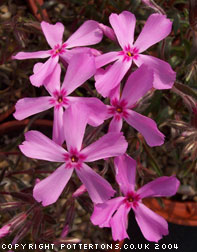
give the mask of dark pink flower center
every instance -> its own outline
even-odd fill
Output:
[[[61,103],[65,101],[65,97],[64,96],[63,98],[61,94],[57,99],[58,102]]]
[[[62,103],[63,99],[62,96],[59,96],[57,101],[60,103]]]
[[[126,56],[133,57],[134,56],[133,52],[130,52],[130,51],[126,53],[128,55]]]
[[[70,159],[72,160],[70,161],[74,163],[78,162],[79,158],[77,156],[73,155]]]
[[[116,120],[120,120],[121,118],[126,117],[128,116],[127,109],[126,104],[127,106],[127,102],[124,100],[120,100],[119,102],[116,98],[112,100],[111,103],[112,107],[111,105],[109,109],[108,108],[108,113],[113,115],[114,117],[115,115]]]
[[[56,109],[57,108],[61,108],[60,107],[68,105],[68,100],[66,96],[66,92],[65,89],[63,89],[59,91],[57,90],[56,89],[53,93],[53,98],[50,99],[50,103],[54,105]]]
[[[117,107],[116,110],[116,112],[121,113],[123,112],[123,109],[121,107]]]
[[[125,202],[128,207],[132,207],[131,206],[135,208],[138,206],[138,202],[140,201],[140,196],[136,193],[132,191],[128,193],[126,197]]]
[[[133,59],[137,59],[139,54],[138,55],[139,50],[135,47],[131,47],[130,45],[126,46],[125,46],[124,50],[120,52],[120,55],[124,56],[123,57],[123,61],[129,61]]]
[[[81,168],[84,161],[86,157],[82,154],[80,154],[80,152],[75,148],[71,148],[69,152],[64,155],[66,166],[66,168],[75,168],[79,169]]]
[[[127,198],[127,201],[132,202],[134,202],[134,198],[133,197],[129,195]]]
[[[54,46],[54,47],[50,52],[52,56],[53,57],[57,57],[55,56],[60,55],[66,52],[66,47],[67,45],[66,44],[60,45],[58,44]]]

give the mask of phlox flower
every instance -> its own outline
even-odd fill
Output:
[[[176,74],[171,68],[169,64],[159,59],[152,56],[142,54],[146,49],[165,38],[171,32],[172,22],[164,15],[158,14],[154,14],[150,15],[136,41],[134,43],[134,32],[136,21],[135,16],[131,13],[127,11],[123,11],[120,15],[112,13],[109,18],[110,23],[114,31],[122,50],[106,53],[96,57],[96,63],[97,69],[109,63],[114,62],[112,66],[106,73],[103,77],[96,81],[95,85],[97,90],[101,94],[105,97],[109,95],[110,91],[118,85],[121,81],[131,66],[133,61],[138,67],[144,63],[154,70],[154,79],[153,86],[157,89],[167,89],[171,88],[174,82]]]
[[[81,195],[86,192],[86,189],[83,183],[72,195],[72,197],[76,198],[80,196]]]
[[[30,80],[32,84],[36,86],[40,86],[44,84],[47,77],[49,77],[55,68],[58,63],[59,58],[68,63],[71,58],[74,54],[75,50],[68,50],[74,47],[79,47],[83,46],[92,45],[100,42],[102,38],[103,34],[102,30],[99,27],[97,21],[90,20],[85,22],[79,27],[77,31],[70,36],[64,43],[62,40],[63,38],[64,28],[63,24],[59,22],[53,25],[48,23],[44,21],[41,22],[41,28],[48,43],[51,49],[46,51],[28,52],[20,52],[11,58],[21,60],[25,59],[38,58],[49,58],[34,74],[30,76]],[[83,52],[80,49],[75,52]],[[87,51],[86,47],[83,51]]]
[[[103,34],[111,40],[113,41],[117,41],[116,36],[113,30],[113,29],[108,26],[105,25],[101,23],[98,24],[98,25],[101,30],[102,30]]]
[[[48,81],[46,78],[46,84],[45,86],[51,96],[47,96],[35,98],[25,98],[21,99],[16,103],[14,117],[18,120],[22,120],[30,116],[40,112],[44,111],[53,107],[54,109],[53,134],[53,140],[57,143],[61,145],[64,140],[62,133],[63,127],[63,110],[77,101],[80,110],[80,104],[83,103],[89,111],[89,116],[88,123],[93,126],[97,126],[103,123],[106,113],[106,107],[99,99],[90,97],[77,97],[69,96],[75,89],[81,85],[87,80],[94,74],[96,70],[95,65],[95,61],[93,56],[89,54],[79,54],[73,56],[68,66],[66,74],[62,86],[60,83],[61,68],[58,63]]]
[[[139,67],[136,71],[131,74],[126,83],[122,91],[122,93],[120,96],[120,88],[118,87],[113,90],[110,95],[110,99],[111,105],[107,106],[108,110],[107,118],[113,117],[110,123],[109,128],[109,132],[120,132],[122,127],[123,119],[131,126],[141,133],[144,137],[148,145],[152,147],[155,146],[162,145],[164,141],[164,136],[158,129],[156,124],[153,120],[134,111],[133,109],[140,98],[144,96],[152,87],[153,79],[153,71],[148,68],[145,64]]]
[[[136,162],[126,154],[115,158],[114,162],[116,171],[116,180],[120,187],[123,196],[108,200],[102,204],[98,204],[94,206],[94,210],[92,215],[91,220],[94,225],[99,225],[99,227],[111,227],[112,231],[112,235],[114,240],[122,240],[129,237],[126,231],[127,227],[127,222],[128,214],[132,208],[133,212],[134,210],[135,218],[139,226],[144,237],[149,241],[158,242],[163,236],[168,234],[168,225],[166,220],[148,208],[142,203],[142,199],[148,197],[156,197],[171,196],[175,194],[179,186],[179,181],[174,176],[168,177],[166,176],[160,177],[151,182],[148,183],[136,191],[135,190]]]
[[[88,166],[85,162],[92,162],[101,159],[122,155],[126,150],[128,145],[122,133],[109,133],[103,136],[95,142],[84,148],[83,148],[82,143],[87,122],[87,112],[84,108],[80,111],[76,103],[67,109],[64,113],[64,121],[63,125],[65,141],[66,141],[67,151],[62,147],[38,131],[30,131],[25,134],[25,141],[19,147],[22,152],[28,157],[55,162],[62,162],[63,164],[58,168],[48,177],[36,184],[33,191],[33,196],[38,202],[42,202],[44,207],[53,203],[57,200],[70,178],[74,169],[87,190],[92,201],[96,203],[104,202],[114,195],[114,191],[109,183]]]
[[[27,217],[27,214],[23,212],[19,214],[14,216],[10,221],[9,219],[9,222],[0,228],[0,238],[2,238],[12,233],[12,231],[13,231],[18,227],[22,225],[20,224],[23,224]]]
[[[0,228],[0,238],[2,238],[6,236],[10,233],[11,224],[6,224],[8,225],[4,225],[4,226]]]

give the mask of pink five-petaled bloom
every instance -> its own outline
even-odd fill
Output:
[[[34,198],[45,206],[54,203],[58,198],[72,175],[74,168],[79,178],[85,186],[93,202],[98,203],[104,202],[116,193],[108,182],[89,167],[85,162],[92,162],[97,160],[121,155],[125,153],[128,145],[122,133],[108,133],[95,142],[84,148],[81,148],[87,122],[87,112],[85,108],[80,110],[76,104],[72,105],[64,113],[64,119],[65,123],[63,125],[64,131],[64,135],[68,151],[48,138],[38,131],[30,131],[25,134],[25,141],[19,146],[21,151],[28,157],[57,162],[63,162],[65,163],[58,168],[48,177],[36,184],[33,191]]]
[[[140,132],[144,137],[148,145],[152,147],[155,146],[162,145],[164,141],[164,136],[158,129],[156,124],[153,120],[134,111],[132,108],[135,107],[136,102],[152,88],[153,78],[153,72],[148,67],[143,64],[143,65],[139,67],[136,71],[131,74],[126,83],[120,97],[120,93],[119,88],[117,88],[111,97],[111,106],[108,106],[108,113],[107,117],[113,117],[112,121],[110,122],[109,129],[110,132],[120,132],[122,125],[123,118],[126,122]]]
[[[119,185],[122,192],[124,196],[119,197],[109,200],[103,204],[99,204],[95,205],[91,220],[94,225],[99,225],[99,227],[111,227],[112,231],[112,235],[114,240],[122,240],[129,237],[126,231],[127,227],[127,220],[128,214],[131,209],[134,211],[136,220],[140,228],[143,235],[147,240],[157,242],[161,239],[163,235],[168,235],[168,225],[165,219],[152,211],[148,208],[142,203],[142,199],[148,197],[157,197],[170,196],[175,195],[179,186],[179,181],[174,176],[168,177],[164,176],[156,179],[152,182],[148,183],[136,191],[135,190],[136,162],[132,158],[125,154],[126,155],[120,156],[115,158],[116,180]]]
[[[54,107],[53,137],[53,140],[57,143],[61,145],[65,139],[62,134],[63,126],[63,110],[72,104],[77,102],[80,110],[80,104],[82,103],[87,106],[90,113],[88,123],[93,126],[97,126],[103,123],[104,119],[105,119],[107,110],[105,105],[97,98],[87,97],[77,97],[69,96],[75,89],[81,85],[94,74],[96,70],[95,65],[95,61],[93,56],[88,54],[79,54],[73,56],[68,66],[67,70],[62,86],[61,86],[60,82],[61,68],[59,63],[55,68],[51,76],[49,82],[45,86],[51,96],[48,96],[36,98],[25,98],[21,99],[16,103],[14,117],[18,120],[22,120],[29,116],[43,111]]]
[[[64,26],[59,22],[53,25],[48,23],[44,21],[41,22],[41,27],[45,37],[47,41],[51,48],[51,49],[46,51],[30,52],[20,52],[11,58],[21,60],[25,59],[38,58],[49,58],[32,76],[30,76],[30,80],[33,85],[38,86],[45,84],[45,79],[50,76],[53,71],[58,63],[60,57],[68,63],[74,52],[73,50],[67,50],[75,47],[79,47],[83,46],[92,45],[100,42],[103,36],[103,33],[99,26],[97,22],[92,20],[84,22],[75,33],[72,34],[66,41],[67,42],[62,42],[64,30]]]
[[[154,71],[154,81],[153,86],[157,89],[167,89],[171,88],[175,80],[176,74],[172,69],[168,63],[161,60],[157,58],[147,55],[140,54],[148,48],[166,37],[171,31],[172,23],[165,15],[155,14],[150,15],[147,21],[137,39],[134,44],[134,32],[136,20],[134,15],[128,11],[124,11],[120,14],[111,14],[109,20],[112,27],[116,35],[118,41],[123,51],[110,52],[96,57],[96,67],[99,68],[111,62],[115,62],[102,78],[100,78],[95,83],[97,91],[105,97],[109,95],[110,91],[118,85],[121,81],[128,70],[131,66],[133,61],[138,67],[144,63],[150,66]]]

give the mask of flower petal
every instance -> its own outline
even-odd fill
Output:
[[[82,46],[93,45],[98,43],[102,40],[103,34],[102,30],[99,28],[99,24],[95,21],[91,20],[87,20],[89,21],[84,22],[69,38],[66,42],[67,46],[67,48],[77,47],[78,46]]]
[[[155,122],[151,119],[136,112],[132,110],[127,110],[128,116],[124,118],[127,122],[129,124],[133,127],[143,135],[148,145],[152,147],[155,146],[159,146],[163,144],[164,142],[164,138],[165,136],[159,131]]]
[[[47,206],[56,202],[66,185],[70,178],[74,169],[70,168],[69,169],[65,167],[65,163],[58,168],[50,175],[46,178],[36,184],[33,190],[33,196],[38,202],[42,202],[42,206]]]
[[[120,58],[119,53],[120,52],[110,52],[108,53],[107,53],[100,55],[95,58],[96,68],[98,69],[103,66],[116,60]]]
[[[95,57],[96,56],[101,55],[100,51],[97,50],[93,48],[85,47],[78,47],[68,50],[67,49],[65,53],[60,55],[60,58],[63,63],[65,62],[69,63],[72,57],[77,54],[78,56],[78,54],[87,53]]]
[[[91,55],[87,53],[88,54],[77,54],[72,57],[68,66],[64,81],[63,80],[62,88],[63,88],[67,91],[67,95],[68,95],[74,91],[75,89],[81,85],[95,74],[96,71],[95,62],[94,56]]]
[[[137,70],[130,75],[127,81],[123,90],[122,95],[120,101],[123,100],[124,100],[127,102],[127,106],[128,108],[135,104],[138,100],[142,97],[152,88],[153,84],[153,71],[145,65],[141,65]]]
[[[109,119],[109,118],[113,117],[113,112],[112,114],[111,109],[114,108],[110,105],[106,105],[107,109],[108,112],[107,112],[105,120]]]
[[[109,93],[110,102],[112,105],[112,100],[115,99],[120,100],[120,84],[118,84],[115,88],[111,90],[110,95]]]
[[[112,64],[108,65],[105,69],[101,68],[97,69],[95,75],[94,74],[95,81],[98,81],[100,77],[101,78],[111,67],[113,65]],[[96,59],[99,57],[96,57],[95,60],[96,62]]]
[[[80,151],[87,123],[88,119],[88,112],[85,107],[81,104],[79,110],[79,106],[78,103],[72,103],[64,113],[63,120],[64,134],[68,150],[72,149],[70,148],[75,148],[79,151]]]
[[[117,41],[116,36],[113,30],[114,29],[112,29],[108,26],[105,25],[101,23],[99,23],[99,26],[102,31],[103,31],[104,35],[113,41]]]
[[[41,87],[39,86],[46,84],[46,79],[48,83],[49,79],[46,78],[51,75],[55,68],[58,63],[58,57],[52,58],[51,56],[42,66],[39,71],[30,76],[30,80],[32,84],[33,85],[37,87]]]
[[[53,136],[52,138],[54,142],[61,146],[65,139],[64,140],[63,121],[63,107],[58,107],[60,108],[54,108],[54,113],[53,130]]]
[[[107,201],[105,203],[99,204],[94,205],[94,210],[91,217],[90,216],[91,221],[94,225],[98,225],[100,228],[105,227],[110,227],[110,221],[113,214],[121,204],[124,200],[126,198],[122,197],[118,197]]]
[[[53,92],[57,90],[58,91],[60,91],[60,85],[61,85],[60,81],[61,73],[61,68],[60,64],[57,64],[54,68],[54,69],[50,75],[45,79],[45,83],[44,85],[48,92],[52,95],[53,95]]]
[[[44,63],[39,62],[37,63],[33,66],[33,72],[34,74],[38,72],[39,72],[40,68],[42,67]]]
[[[18,120],[22,120],[30,116],[38,113],[49,109],[54,106],[52,105],[54,104],[50,104],[50,101],[51,97],[49,96],[45,96],[47,97],[29,98],[25,98],[18,100],[18,101],[15,106],[16,112],[15,110],[14,117]]]
[[[154,74],[154,79],[153,84],[154,88],[159,89],[168,89],[172,88],[173,85],[176,78],[176,74],[172,69],[170,65],[166,62],[157,58],[148,55],[144,55],[140,54],[139,55],[136,61],[135,59],[134,61],[137,66],[139,66],[144,63],[150,67],[153,70]]]
[[[70,97],[72,96],[66,98],[71,102],[77,102],[79,105],[78,104],[79,108],[81,103],[88,112],[88,124],[89,124],[95,127],[101,125],[104,121],[106,118],[107,113],[107,109],[106,105],[97,98],[91,97]]]
[[[166,220],[162,217],[155,213],[144,205],[145,204],[138,203],[138,204],[137,208],[133,208],[133,209],[135,213],[135,217],[138,224],[144,237],[148,240],[153,242],[157,242],[161,239],[163,235],[168,235],[168,224]]]
[[[71,59],[76,53],[74,50],[74,49],[70,50],[65,50],[65,53],[59,55],[59,57],[65,68],[67,68],[68,65]],[[75,49],[77,49],[76,47]]]
[[[180,184],[179,180],[175,177],[173,176],[169,177],[165,176],[162,176],[148,183],[139,189],[137,192],[140,196],[141,198],[150,197],[158,197],[171,196],[175,195],[177,191]]]
[[[93,56],[99,56],[101,55],[101,51],[98,50],[93,48],[87,47],[78,47],[71,49],[68,51],[73,53],[73,57],[75,53],[76,54],[83,53],[88,53]]]
[[[127,148],[128,144],[125,139],[122,133],[107,133],[107,134],[103,136],[98,140],[82,150],[81,153],[85,155],[86,157],[85,162],[90,162],[95,161],[101,159],[117,156],[124,154]]]
[[[166,37],[168,36],[171,31],[172,27],[172,23],[169,18],[168,20],[165,15],[157,14],[153,14],[151,15],[150,15],[145,24],[142,30],[134,44],[134,47],[138,48],[140,53],[144,51],[151,46],[162,40]]]
[[[122,118],[118,119],[115,117],[114,116],[109,125],[108,133],[109,132],[120,132],[122,128],[123,121]]]
[[[112,104],[112,99],[115,99],[120,100],[120,82],[116,87],[111,90],[108,96],[109,96],[111,102]],[[99,78],[102,78],[105,73],[112,67],[112,64],[108,65],[105,69],[101,68],[97,69],[95,76],[94,75],[95,81],[99,81]],[[97,57],[96,58],[97,60]]]
[[[112,89],[113,89],[119,84],[130,67],[131,65],[131,61],[127,62],[126,61],[124,62],[121,60],[117,60],[105,74],[96,81],[95,86],[98,92],[104,97],[109,96],[110,93]]]
[[[46,58],[51,56],[50,54],[50,50],[46,51],[42,51],[32,52],[20,52],[18,53],[14,56],[12,56],[12,59],[22,60],[25,59],[43,58]]]
[[[102,203],[106,201],[115,194],[115,192],[111,186],[108,182],[108,181],[103,178],[92,169],[88,166],[85,164],[83,164],[81,169],[76,169],[76,172],[78,176],[82,182],[85,186],[88,192],[91,199],[95,204],[100,203]]]
[[[60,84],[61,86],[60,80],[61,72],[61,68],[60,64],[57,64],[51,74],[45,79],[45,83],[44,85],[47,90],[50,94],[52,96],[53,96],[53,92],[57,90],[60,91]],[[35,75],[38,71],[39,72],[43,65],[43,63],[39,63],[41,62],[37,63],[36,63],[33,68],[33,72]]]
[[[45,37],[48,43],[51,47],[52,49],[55,45],[59,44],[60,45],[62,44],[62,40],[64,31],[64,26],[63,24],[59,22],[53,25],[54,24],[50,24],[44,21],[41,22],[41,27]]]
[[[20,150],[28,157],[43,160],[53,161],[58,162],[64,162],[64,155],[66,152],[63,148],[41,133],[37,131],[32,130],[25,133],[25,138],[26,140],[21,144],[23,145],[19,145]]]
[[[78,197],[87,191],[85,185],[83,184],[75,191],[74,192],[72,195],[73,198],[77,198]]]
[[[134,31],[136,22],[136,18],[135,17],[132,13],[127,11],[123,11],[120,15],[112,13],[109,18],[110,23],[116,35],[120,45],[124,50],[125,46],[131,45],[133,44],[134,36]]]
[[[124,155],[116,157],[114,160],[114,162],[116,173],[116,180],[120,187],[122,193],[126,196],[128,192],[133,191],[135,191],[135,187],[136,169],[136,161],[126,154],[124,154]]]
[[[129,238],[127,232],[126,233],[127,228],[128,218],[128,214],[130,210],[131,209],[127,207],[126,204],[122,204],[118,209],[117,211],[111,219],[110,223],[112,231],[112,234],[113,240],[118,240],[120,241],[126,239],[124,238]]]
[[[11,224],[8,224],[4,225],[4,226],[0,228],[0,238],[2,238],[6,236],[10,233]]]

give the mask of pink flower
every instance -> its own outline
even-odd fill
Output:
[[[24,212],[21,213],[13,217],[9,222],[10,223],[8,223],[1,228],[0,229],[0,238],[2,238],[8,235],[18,227],[21,226],[22,222],[23,224],[27,217],[27,214]]]
[[[95,61],[93,56],[88,54],[79,54],[74,56],[73,56],[68,66],[66,74],[62,86],[60,82],[61,69],[59,63],[55,68],[49,80],[46,80],[45,86],[51,96],[40,97],[38,98],[25,98],[21,99],[16,103],[14,117],[18,120],[22,120],[27,117],[54,107],[53,139],[57,143],[61,145],[65,139],[62,134],[63,126],[63,110],[77,101],[79,108],[82,103],[86,106],[90,113],[88,123],[93,126],[97,126],[103,123],[106,113],[106,107],[99,99],[95,98],[75,97],[69,96],[75,89],[81,85],[94,74],[96,70],[95,65]],[[38,69],[34,69],[35,72]]]
[[[95,83],[97,91],[105,97],[109,95],[110,91],[118,85],[121,81],[131,66],[133,61],[138,67],[144,63],[148,65],[153,69],[154,73],[154,79],[153,86],[157,89],[167,89],[171,88],[174,82],[176,74],[171,68],[168,63],[154,57],[147,55],[140,54],[148,48],[158,42],[165,38],[171,32],[172,23],[165,15],[155,14],[150,15],[145,25],[137,39],[134,44],[134,32],[136,20],[134,15],[128,11],[124,11],[118,15],[114,13],[110,15],[109,21],[116,35],[118,41],[123,51],[117,51],[106,53],[100,56],[96,57],[96,63],[97,69],[111,62],[115,62],[109,70]]]
[[[100,29],[102,30],[104,35],[110,39],[110,40],[117,41],[116,36],[113,30],[114,29],[112,29],[109,27],[101,23],[98,24]]]
[[[75,170],[79,178],[85,186],[93,202],[100,203],[105,201],[114,195],[114,191],[109,183],[89,167],[85,162],[91,162],[110,157],[122,155],[126,151],[127,143],[121,133],[109,133],[103,136],[98,140],[85,148],[81,148],[87,122],[87,110],[78,108],[77,103],[72,105],[64,113],[64,119],[65,123],[63,123],[64,135],[68,151],[48,138],[38,131],[30,131],[25,134],[25,140],[22,145],[19,146],[20,150],[28,157],[57,162],[63,162],[63,164],[58,168],[51,175],[35,185],[33,192],[33,196],[38,202],[42,202],[43,206],[50,205],[56,201],[69,180],[74,170]]]
[[[72,197],[76,198],[80,196],[81,195],[86,192],[86,189],[83,183],[72,195]]]
[[[111,106],[108,106],[108,118],[113,117],[109,127],[109,132],[120,132],[122,127],[122,123],[123,119],[130,125],[140,132],[144,137],[148,145],[152,147],[155,146],[162,145],[164,141],[164,135],[159,131],[155,122],[151,119],[145,116],[141,115],[133,110],[132,109],[140,98],[148,92],[152,88],[153,78],[153,72],[148,67],[143,64],[143,65],[138,68],[135,72],[131,74],[126,83],[120,97],[120,93],[118,86],[111,96]]]
[[[114,240],[122,240],[129,237],[126,231],[127,227],[127,220],[128,214],[131,209],[134,211],[135,217],[143,235],[147,240],[157,242],[161,239],[163,235],[168,235],[168,225],[165,219],[158,215],[148,208],[142,203],[142,199],[148,197],[156,197],[171,196],[175,194],[179,186],[179,181],[174,176],[168,177],[165,176],[158,178],[151,182],[145,185],[136,191],[135,190],[136,161],[127,155],[123,155],[115,158],[116,180],[119,185],[122,192],[124,196],[119,197],[109,200],[103,204],[99,204],[95,205],[91,220],[94,225],[99,225],[99,227],[111,227],[112,231],[112,235]]]
[[[78,47],[88,45],[92,45],[97,43],[101,41],[103,34],[96,21],[90,20],[83,23],[75,33],[72,34],[66,41],[67,42],[62,42],[64,30],[64,26],[59,22],[53,25],[48,23],[44,21],[41,22],[41,27],[45,37],[47,41],[51,48],[51,49],[46,51],[30,52],[20,52],[13,56],[13,59],[24,60],[22,59],[41,58],[49,58],[31,77],[30,75],[30,80],[33,85],[38,86],[45,84],[45,80],[49,77],[55,68],[58,63],[60,57],[68,63],[75,51],[69,49],[74,47]],[[82,50],[78,50],[75,52],[82,52]],[[87,47],[84,51],[90,50]],[[40,64],[39,62],[35,65]]]
[[[4,225],[1,229],[0,227],[0,238],[2,238],[6,236],[10,233],[11,224],[6,224],[8,225]]]

